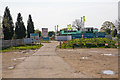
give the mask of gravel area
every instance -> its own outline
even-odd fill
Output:
[[[6,73],[10,70],[14,69],[16,65],[17,65],[22,62],[28,57],[34,54],[38,49],[36,50],[23,50],[10,52],[6,52],[2,53],[2,74],[4,77],[5,73]]]
[[[61,49],[57,48],[56,50],[58,55],[63,58],[64,61],[66,62],[77,71],[75,72],[78,73],[80,72],[86,75],[91,76],[94,78],[117,78],[118,76],[118,49],[111,48],[107,49],[109,48],[102,48],[98,49],[100,48],[80,49]]]

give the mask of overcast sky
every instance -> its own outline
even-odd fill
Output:
[[[55,25],[59,25],[59,28],[63,28],[67,27],[67,24],[72,24],[72,22],[76,19],[80,19],[80,17],[85,16],[86,16],[86,21],[85,26],[88,27],[93,27],[100,28],[103,22],[107,21],[111,21],[113,22],[118,19],[118,1],[120,0],[2,0],[0,1],[2,5],[0,5],[0,16],[3,16],[4,12],[6,6],[8,6],[10,10],[14,23],[15,23],[17,18],[17,14],[20,12],[22,15],[25,26],[27,26],[28,15],[31,14],[32,16],[33,21],[35,26],[35,29],[40,29],[41,31],[41,28],[49,28],[50,31],[53,30]]]

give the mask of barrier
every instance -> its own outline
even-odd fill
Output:
[[[83,38],[94,38],[94,36],[95,38],[94,33],[84,33],[83,36]]]
[[[105,36],[105,32],[98,32],[100,33],[95,33],[95,37],[98,38],[104,38]]]
[[[70,35],[72,36],[72,39],[82,38],[82,34],[83,36],[83,38],[104,38],[105,37],[105,33],[104,32],[100,32],[98,33],[85,33],[81,34],[83,33],[78,34],[74,34]]]
[[[72,36],[55,36],[55,40],[60,41],[67,41],[72,39]]]
[[[9,40],[2,40],[1,43],[2,41],[2,46],[0,47],[4,47],[2,48],[7,47],[14,46],[27,44],[33,43],[32,42],[30,38],[24,38],[26,39],[21,39]]]
[[[105,37],[112,40],[112,36],[110,35],[105,35]]]
[[[82,38],[82,34],[72,34],[71,37],[72,35],[72,39]]]
[[[25,38],[24,41],[25,45],[26,44],[32,43],[32,39],[30,38]]]

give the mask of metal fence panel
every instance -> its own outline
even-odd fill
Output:
[[[82,34],[74,34],[73,36],[72,34],[72,39],[82,38]]]
[[[26,44],[32,43],[32,39],[30,38],[25,38],[24,41],[25,45]]]
[[[83,36],[83,38],[94,38],[94,33],[84,33]]]
[[[72,39],[72,36],[55,36],[55,40],[60,41],[67,41]]]
[[[98,32],[100,33],[95,33],[95,37],[98,38],[104,38],[105,36],[105,32]]]

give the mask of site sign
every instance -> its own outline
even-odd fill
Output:
[[[48,28],[42,28],[42,37],[48,37]]]
[[[37,33],[32,33],[31,32],[30,37],[33,43],[34,42],[39,42],[39,34]]]

